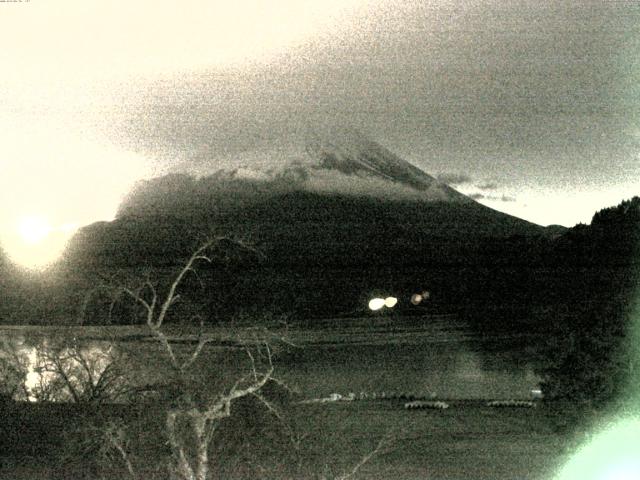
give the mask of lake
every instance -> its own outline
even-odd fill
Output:
[[[369,317],[325,320],[290,326],[285,334],[291,343],[276,347],[274,361],[277,376],[307,398],[326,397],[333,393],[390,393],[449,399],[530,399],[539,382],[532,368],[533,340],[524,336],[510,336],[488,335],[481,338],[456,317],[449,314],[408,318]],[[166,381],[167,355],[142,326],[112,327],[81,327],[2,326],[0,331],[27,363],[30,384],[47,380],[37,370],[38,351],[63,340],[70,342],[75,341],[99,368],[104,368],[105,360],[100,360],[110,348],[127,356],[129,381],[138,385],[143,385]],[[249,370],[251,364],[246,352],[237,341],[237,330],[216,327],[207,329],[206,334],[211,340],[193,366],[193,373],[211,388],[224,388]],[[168,329],[177,357],[187,359],[195,346],[196,334],[173,326]]]

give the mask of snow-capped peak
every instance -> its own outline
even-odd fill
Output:
[[[313,169],[340,172],[341,174],[363,178],[371,177],[385,180],[392,183],[397,187],[408,187],[413,190],[424,200],[457,201],[471,201],[471,200],[393,153],[384,147],[352,129],[333,129],[320,135],[316,132],[311,133],[306,144],[306,156]]]

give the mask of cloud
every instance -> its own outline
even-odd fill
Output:
[[[459,185],[464,184],[471,183],[472,179],[471,177],[465,174],[463,174],[448,172],[450,173],[442,173],[437,175],[437,179],[442,182],[451,185]]]
[[[500,196],[494,195],[486,195],[482,193],[476,192],[478,193],[473,193],[468,195],[471,199],[476,200],[489,200],[505,202],[515,202],[517,198],[510,196],[504,194]]]
[[[486,182],[476,185],[477,188],[481,190],[496,190],[498,187],[497,183],[493,182]]]

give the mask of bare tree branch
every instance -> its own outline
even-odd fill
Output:
[[[162,325],[170,307],[175,300],[176,296],[176,289],[181,283],[184,277],[188,272],[193,270],[193,264],[198,260],[204,260],[211,263],[211,259],[208,257],[201,254],[221,239],[217,238],[206,242],[194,252],[180,272],[178,274],[170,286],[169,291],[162,305],[154,326],[158,330]]]
[[[124,433],[121,426],[111,424],[107,426],[105,433],[105,437],[107,441],[119,454],[132,480],[137,480],[138,476],[135,472],[133,465],[125,448],[124,443]]]
[[[356,463],[350,471],[342,475],[338,476],[335,480],[347,480],[353,478],[361,468],[377,455],[384,451],[386,449],[392,444],[394,440],[393,436],[391,432],[387,432],[387,434],[381,438],[374,449],[368,453],[363,456],[358,463]]]

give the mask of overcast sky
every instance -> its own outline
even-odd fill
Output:
[[[139,179],[173,170],[201,171],[203,165],[224,167],[241,159],[264,158],[298,125],[341,125],[353,127],[433,175],[486,204],[540,224],[589,222],[594,211],[640,193],[640,3],[633,1],[498,1],[282,0],[90,2],[75,0],[32,0],[27,3],[0,3],[0,176],[3,211],[0,216],[5,243],[13,224],[23,215],[43,215],[59,231],[70,232],[74,226],[112,217],[123,194]]]

